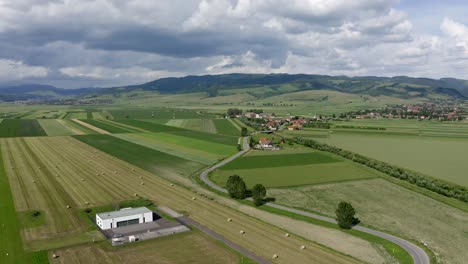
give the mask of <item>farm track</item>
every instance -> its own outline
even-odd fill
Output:
[[[70,166],[69,172],[78,169],[77,175],[61,175],[60,178],[65,177],[64,181],[53,179],[49,176],[37,175],[46,179],[58,181],[77,206],[86,206],[85,201],[87,201],[92,205],[107,201],[111,202],[123,198],[112,195],[124,191],[126,196],[134,193],[153,200],[160,205],[166,206],[187,214],[191,219],[220,234],[227,239],[243,247],[264,258],[269,259],[276,253],[280,258],[271,260],[275,263],[359,263],[355,259],[342,255],[293,235],[285,238],[285,231],[220,204],[179,186],[174,186],[168,181],[97,150],[79,141],[69,137],[55,137],[53,138],[43,138],[25,139],[27,145],[35,145],[28,150],[36,155],[41,152],[41,165],[49,167],[54,166],[57,155],[64,156],[58,167]],[[94,172],[104,168],[113,172],[97,176]],[[65,205],[67,197],[54,197],[60,199],[59,205]],[[25,160],[20,156],[14,156],[13,160]],[[88,168],[94,173],[83,172]],[[305,250],[299,249],[303,245],[307,246]],[[80,181],[76,177],[82,177],[85,181]],[[244,230],[246,234],[240,234],[239,230]],[[232,222],[226,222],[228,218],[232,218]],[[97,188],[97,195],[93,194],[96,190],[91,188]]]
[[[413,260],[414,264],[430,264],[430,259],[426,252],[418,246],[408,241],[392,235],[383,232],[360,226],[355,226],[354,229],[388,240],[398,245],[407,251],[411,256]],[[212,188],[223,193],[227,193],[227,190],[217,185],[210,180],[208,176],[209,173],[221,167],[248,152],[250,148],[248,144],[248,137],[244,138],[243,150],[213,166],[203,171],[200,175],[200,179],[206,184]],[[331,218],[296,209],[267,202],[265,205],[304,216],[327,222],[331,223],[336,224],[336,220]]]

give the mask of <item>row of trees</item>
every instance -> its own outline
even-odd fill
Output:
[[[231,198],[242,199],[246,198],[249,194],[252,196],[254,204],[258,206],[262,205],[266,196],[266,188],[261,184],[255,184],[250,192],[247,190],[246,185],[244,181],[240,176],[236,175],[232,175],[227,179],[226,187]]]
[[[433,179],[418,175],[417,173],[394,166],[387,163],[369,158],[343,149],[318,142],[314,140],[297,137],[292,140],[293,142],[299,144],[319,150],[326,151],[343,157],[367,166],[387,174],[393,177],[400,179],[445,196],[457,199],[468,203],[468,190],[461,186],[451,184],[435,179]]]

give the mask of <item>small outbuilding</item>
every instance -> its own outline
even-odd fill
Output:
[[[151,222],[153,222],[153,212],[145,207],[140,207],[136,208],[124,208],[118,211],[114,211],[96,214],[96,224],[103,230],[111,229],[135,224],[141,224]]]

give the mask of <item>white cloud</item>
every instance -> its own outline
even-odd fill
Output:
[[[31,77],[46,77],[48,74],[48,69],[44,67],[27,65],[20,61],[11,60],[5,59],[0,59],[0,81],[7,81],[18,80]]]

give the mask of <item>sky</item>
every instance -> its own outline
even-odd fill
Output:
[[[48,84],[63,88],[119,86],[142,83],[161,78],[194,75],[234,73],[297,73],[356,76],[395,76],[402,75],[434,78],[451,77],[468,79],[468,0],[352,0],[156,0],[0,0],[0,86],[24,83]]]

